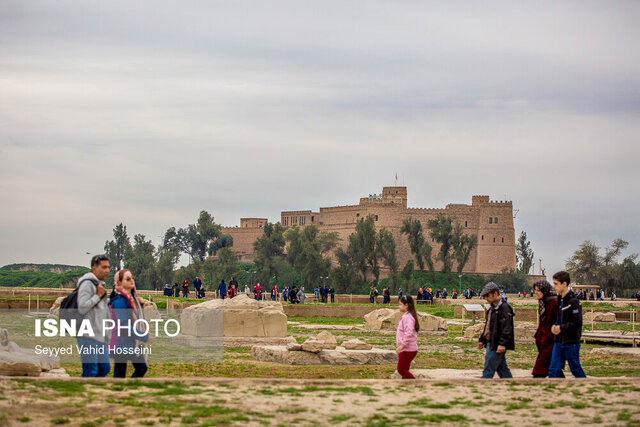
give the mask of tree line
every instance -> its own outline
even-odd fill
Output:
[[[341,240],[337,233],[321,232],[314,224],[301,228],[295,225],[286,230],[278,223],[267,223],[264,228],[264,234],[254,242],[256,279],[267,284],[281,276],[292,266],[300,277],[303,286],[313,287],[326,281],[335,285],[339,292],[361,293],[369,282],[378,285],[382,268],[388,269],[392,288],[397,289],[401,282],[410,284],[416,263],[419,271],[429,270],[432,280],[436,284],[436,263],[441,262],[441,271],[446,277],[447,283],[451,284],[454,265],[460,275],[468,261],[472,250],[477,246],[477,236],[464,233],[463,227],[452,218],[442,214],[427,223],[429,236],[440,245],[436,253],[425,238],[422,224],[418,219],[405,218],[400,231],[407,239],[415,261],[411,259],[400,269],[394,236],[387,228],[381,228],[376,232],[374,216],[358,219],[354,232],[348,238],[346,248],[337,247]],[[334,248],[335,261],[329,256]]]
[[[113,239],[105,242],[104,250],[110,261],[112,273],[124,267],[131,270],[136,280],[136,285],[140,288],[161,288],[165,283],[177,282],[181,283],[185,277],[190,279],[207,271],[214,278],[229,277],[237,272],[237,259],[231,250],[234,241],[230,235],[222,233],[221,226],[216,224],[212,215],[203,210],[194,224],[190,224],[183,228],[172,227],[166,230],[161,244],[156,247],[144,234],[135,234],[132,243],[126,226],[120,222],[113,230]],[[190,261],[188,266],[175,270],[177,263],[182,255],[187,255]],[[217,255],[216,260],[211,259],[211,255]]]
[[[617,238],[609,246],[602,248],[592,241],[584,241],[566,262],[565,267],[571,274],[574,281],[580,284],[587,284],[598,285],[604,290],[622,295],[622,293],[633,294],[640,289],[640,263],[637,262],[638,254],[634,253],[620,260],[623,251],[628,247],[629,243],[621,238]]]

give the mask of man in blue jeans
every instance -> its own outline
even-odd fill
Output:
[[[480,295],[490,304],[490,308],[486,311],[486,322],[485,327],[479,339],[478,345],[478,349],[482,349],[486,345],[485,363],[482,378],[493,378],[497,371],[500,378],[512,378],[512,374],[506,362],[506,350],[515,350],[514,341],[513,310],[506,301],[501,296],[499,287],[494,282],[489,282],[484,287]]]
[[[555,341],[553,349],[549,372],[549,378],[559,378],[564,377],[563,369],[567,361],[572,373],[576,378],[584,378],[586,375],[580,364],[579,355],[581,338],[582,320],[582,309],[579,301],[573,291],[569,288],[570,280],[570,274],[564,271],[561,271],[553,275],[553,285],[555,290],[558,295],[558,316],[556,324],[552,327],[551,331],[555,336]]]
[[[82,377],[105,377],[111,369],[107,346],[108,339],[103,328],[103,321],[108,318],[108,311],[105,282],[109,274],[110,264],[107,255],[97,255],[91,258],[91,272],[85,274],[78,281],[77,301],[79,314],[91,323],[92,329],[95,335],[90,337],[86,336],[77,336],[77,342],[81,349]]]

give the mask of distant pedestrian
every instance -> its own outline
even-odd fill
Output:
[[[335,290],[333,286],[331,286],[331,288],[329,290],[330,297],[331,299],[331,303],[334,303],[335,301]]]
[[[300,304],[304,304],[306,297],[304,290],[304,287],[301,287],[297,294],[297,299]]]
[[[410,371],[410,366],[417,354],[418,349],[417,342],[417,334],[419,330],[419,322],[414,302],[412,297],[407,295],[399,299],[398,307],[400,312],[403,313],[398,324],[396,335],[396,352],[398,356],[397,370],[403,379],[416,379]]]
[[[272,301],[276,301],[278,293],[278,290],[276,285],[274,284],[272,287],[270,296]]]
[[[227,295],[227,288],[224,279],[221,279],[221,281],[218,287],[218,290],[220,299],[225,299],[225,298]]]
[[[196,298],[201,298],[202,281],[201,280],[198,276],[197,275],[193,282],[193,285],[196,296]]]
[[[183,296],[184,298],[188,298],[189,292],[189,284],[187,280],[188,279],[184,279],[183,284]]]
[[[173,296],[173,289],[171,284],[169,283],[167,283],[163,291],[163,295],[169,297]]]

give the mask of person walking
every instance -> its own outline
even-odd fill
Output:
[[[545,280],[534,282],[534,292],[539,304],[538,311],[539,322],[537,330],[534,336],[538,354],[532,373],[533,377],[542,378],[549,376],[549,370],[554,344],[554,336],[551,331],[551,329],[557,319],[558,311],[558,300],[555,291],[550,283]]]
[[[96,255],[91,258],[91,272],[86,273],[78,280],[77,297],[77,313],[82,317],[82,321],[86,319],[90,322],[94,335],[90,337],[81,336],[77,337],[78,346],[91,351],[81,352],[82,372],[82,377],[105,377],[111,370],[107,348],[108,339],[103,327],[104,321],[108,319],[109,314],[106,293],[105,281],[109,275],[110,264],[107,255]]]
[[[184,298],[188,298],[189,290],[189,284],[187,280],[188,279],[184,279],[183,284],[183,296]]]
[[[331,286],[331,288],[329,290],[330,295],[331,303],[334,303],[335,301],[335,290],[333,286]]]
[[[112,320],[119,326],[113,329],[110,341],[109,348],[114,360],[114,378],[126,378],[127,364],[130,360],[134,368],[132,378],[139,378],[144,376],[147,371],[146,357],[144,355],[144,343],[149,341],[149,334],[133,329],[136,321],[144,320],[143,303],[142,298],[136,296],[135,282],[131,271],[124,269],[117,272],[114,276],[114,289],[110,296],[109,306]]]
[[[218,287],[218,288],[220,299],[225,299],[225,298],[227,295],[227,288],[224,279],[221,279],[221,281]]]
[[[482,378],[493,378],[497,371],[500,378],[512,378],[512,374],[507,365],[506,358],[506,350],[515,350],[514,341],[513,310],[508,303],[501,296],[499,287],[494,282],[488,282],[482,290],[480,296],[484,298],[490,306],[486,313],[486,322],[484,330],[479,338],[478,349],[486,348],[484,368]]]
[[[304,287],[301,287],[297,294],[297,299],[300,304],[304,304],[306,297],[304,290]]]
[[[271,299],[272,301],[276,301],[278,293],[278,290],[276,285],[275,284],[272,286],[271,293]]]
[[[564,376],[563,371],[566,361],[568,363],[572,373],[576,378],[584,378],[586,375],[580,363],[579,356],[581,341],[582,319],[582,308],[579,301],[573,291],[569,288],[570,280],[570,274],[565,271],[561,271],[553,275],[553,283],[554,289],[558,295],[558,311],[556,324],[552,326],[551,331],[555,338],[549,370],[549,378],[560,378]]]
[[[193,286],[195,291],[196,297],[196,298],[200,299],[201,297],[200,293],[201,295],[202,282],[198,275],[196,277],[193,282]]]
[[[258,282],[254,288],[254,298],[259,301],[262,299],[262,295],[263,289],[260,283],[259,284]]]
[[[417,340],[417,334],[419,330],[419,322],[414,302],[412,297],[408,295],[399,299],[398,309],[402,313],[396,333],[396,352],[398,356],[397,370],[403,379],[416,379],[410,371],[410,367],[411,363],[416,356],[418,351]]]

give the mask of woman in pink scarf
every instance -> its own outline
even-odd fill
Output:
[[[143,353],[144,342],[148,342],[149,335],[133,328],[135,320],[144,319],[142,305],[144,301],[136,295],[135,283],[131,271],[124,269],[117,272],[114,277],[114,290],[110,296],[109,304],[111,317],[116,323],[109,346],[109,350],[114,360],[114,377],[126,377],[127,361],[132,361],[134,369],[132,377],[143,377],[147,370],[146,358]],[[127,329],[128,321],[132,327]]]

